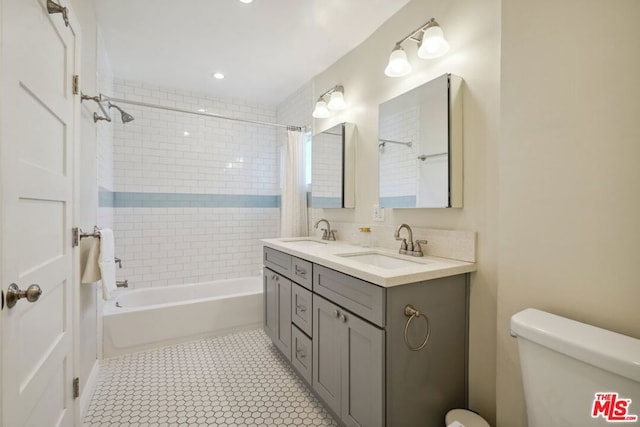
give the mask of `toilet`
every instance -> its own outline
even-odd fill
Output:
[[[633,425],[640,421],[640,340],[538,310],[528,309],[511,316],[511,335],[517,339],[526,408],[529,427],[541,427],[560,426],[564,427],[611,426],[611,422]]]
[[[481,416],[469,410],[461,409],[455,409],[448,412],[445,417],[445,422],[447,427],[491,427]]]

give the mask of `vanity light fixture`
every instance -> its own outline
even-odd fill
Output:
[[[449,48],[449,44],[444,38],[443,31],[433,17],[429,21],[405,37],[401,40],[397,42],[389,58],[388,64],[385,70],[385,74],[390,77],[400,77],[409,74],[412,68],[402,45],[407,40],[411,40],[418,43],[418,49],[417,56],[423,59],[431,59],[439,57],[448,52]]]
[[[312,116],[315,118],[326,118],[330,116],[332,111],[338,111],[343,110],[347,107],[344,98],[344,87],[341,85],[337,85],[332,88],[321,95],[316,103]],[[324,99],[329,95],[329,100],[328,102]]]

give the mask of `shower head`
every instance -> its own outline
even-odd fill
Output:
[[[134,117],[116,105],[109,102],[108,107],[109,105],[109,109],[114,108],[118,110],[121,114],[121,119],[123,123],[127,123],[133,121]]]

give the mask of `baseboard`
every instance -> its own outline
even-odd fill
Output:
[[[83,420],[86,415],[90,405],[94,392],[96,388],[99,375],[100,365],[99,361],[97,359],[94,364],[87,380],[84,386],[81,391],[80,400],[80,411],[81,417]]]

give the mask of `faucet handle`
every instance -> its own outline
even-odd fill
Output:
[[[326,228],[322,228],[321,230],[323,233],[321,239],[324,240],[328,240],[329,238],[328,230]]]
[[[422,249],[421,244],[425,244],[425,246],[428,242],[427,240],[417,239],[416,238],[415,245],[414,256],[423,256],[423,252]]]
[[[407,240],[404,238],[396,238],[396,240],[401,240],[402,242],[399,251],[400,254],[406,254],[408,249]]]
[[[334,229],[329,231],[328,240],[332,241],[336,241],[336,236],[337,230]]]

